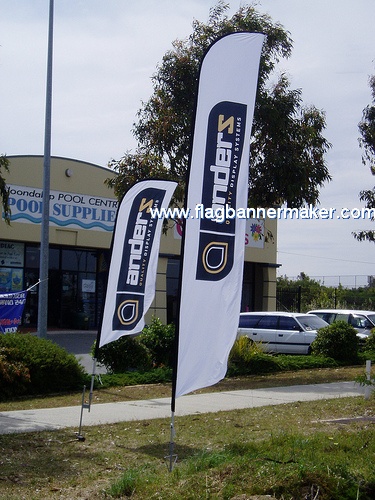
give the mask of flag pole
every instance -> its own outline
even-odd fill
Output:
[[[178,456],[174,453],[175,435],[176,435],[174,422],[175,420],[176,393],[178,365],[179,345],[180,317],[182,281],[184,256],[186,227],[185,220],[181,220],[182,230],[179,274],[178,289],[178,298],[175,333],[174,350],[174,355],[172,371],[172,382],[171,405],[171,421],[170,426],[171,430],[170,434],[169,455],[165,458],[169,458],[169,471],[173,471],[173,465],[177,462]],[[184,204],[185,214],[188,207],[188,197],[189,183],[191,168],[191,164],[195,125],[196,117],[198,94],[198,82],[197,85],[193,119],[192,121],[190,139],[190,149],[188,166],[185,177],[185,191]]]
[[[40,283],[38,301],[38,336],[42,338],[47,338],[48,292],[49,248],[49,211],[50,189],[50,171],[51,149],[51,137],[52,81],[53,45],[53,29],[54,7],[54,0],[50,0],[49,7],[48,51],[47,58],[46,106],[45,113],[44,161],[43,180],[42,215],[41,234],[39,273],[40,277],[39,281]]]
[[[172,370],[172,383],[171,406],[170,436],[169,449],[169,455],[164,458],[169,459],[169,472],[172,472],[174,464],[177,462],[178,456],[174,454],[175,436],[175,417],[176,395],[177,370],[178,362],[178,358],[179,320],[180,298],[181,294],[179,289],[178,300],[177,315],[174,344],[174,354]],[[179,288],[180,290],[181,282],[181,274],[182,260],[181,262],[180,269]]]
[[[178,367],[179,341],[180,307],[181,309],[181,293],[182,281],[185,240],[185,226],[183,226],[181,244],[180,263],[178,289],[178,297],[177,312],[175,333],[174,346],[174,353],[172,371],[172,382],[171,405],[170,439],[169,448],[169,455],[165,458],[169,459],[169,471],[172,472],[174,464],[177,463],[178,455],[174,453],[175,438],[176,434],[175,429],[175,418],[176,396],[177,377]],[[190,163],[189,165],[186,178],[186,186],[184,204],[185,211],[187,208],[187,196],[190,171]]]

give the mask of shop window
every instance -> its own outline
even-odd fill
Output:
[[[71,271],[96,272],[96,252],[87,251],[79,249],[62,249],[62,269]]]
[[[40,261],[40,247],[38,246],[27,245],[25,255],[25,267],[32,269],[39,269]],[[49,269],[55,269],[55,270],[59,269],[60,261],[60,250],[57,248],[49,248]]]
[[[40,254],[40,250],[38,246],[31,246],[27,245],[26,250],[25,263],[25,267],[30,268],[37,269],[39,268]]]
[[[255,286],[255,267],[254,263],[246,262],[244,264],[244,270],[242,290],[241,303],[241,311],[254,311],[254,300],[255,292],[254,294]]]

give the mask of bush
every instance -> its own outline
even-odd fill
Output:
[[[338,321],[326,327],[319,329],[316,337],[311,346],[313,354],[332,358],[338,361],[345,362],[354,362],[358,360],[358,340],[357,333],[354,327],[343,321]]]
[[[365,351],[370,351],[375,352],[375,329],[372,329],[371,334],[366,338],[364,347]]]
[[[164,325],[159,318],[154,317],[149,325],[145,327],[140,335],[133,337],[125,335],[119,339],[103,346],[99,350],[97,357],[98,362],[102,363],[111,373],[122,373],[135,370],[143,372],[155,368],[164,366],[171,367],[173,362],[175,330],[173,324]],[[95,343],[92,350],[93,355],[95,351]]]
[[[14,356],[11,349],[1,348],[0,351],[0,393],[2,398],[6,398],[21,395],[27,392],[27,391],[30,386],[30,373],[27,367],[22,362],[11,362],[7,360]]]
[[[132,337],[124,335],[117,340],[109,343],[100,348],[97,355],[97,361],[104,365],[109,372],[116,373],[121,373],[134,370],[141,371],[146,371],[152,369],[152,358],[150,353],[146,347],[140,342],[138,337]]]
[[[232,348],[229,356],[227,376],[246,375],[264,373],[272,373],[280,370],[279,362],[277,357],[264,353],[259,345],[247,337],[246,336],[242,336],[236,340]]]
[[[141,372],[109,373],[101,375],[100,382],[96,382],[96,387],[101,389],[110,387],[155,384],[166,384],[172,382],[172,369],[165,367],[159,367],[146,372]]]
[[[2,353],[3,368],[7,368],[0,373],[1,384],[6,384],[7,377],[13,377],[11,393],[17,395],[24,390],[30,394],[43,394],[53,392],[58,392],[80,388],[86,380],[86,375],[83,368],[79,364],[74,355],[70,354],[65,350],[51,341],[39,338],[30,334],[13,333],[0,336],[0,346]],[[26,381],[29,375],[30,384]],[[13,366],[10,370],[9,364]]]
[[[174,352],[175,329],[174,324],[164,325],[159,318],[153,317],[150,325],[146,326],[143,330],[142,334],[139,336],[139,340],[148,350],[151,356],[154,367],[165,366],[172,367]]]

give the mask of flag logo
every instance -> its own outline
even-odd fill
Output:
[[[196,279],[216,281],[223,279],[230,273],[233,263],[236,221],[234,217],[230,219],[218,221],[214,214],[229,208],[235,210],[237,206],[237,189],[238,177],[242,155],[246,123],[247,106],[239,103],[224,101],[215,105],[209,114],[208,120],[201,202],[206,209],[211,209],[213,218],[202,218],[200,222],[199,243],[199,250],[197,258],[197,264]]]
[[[121,324],[128,326],[133,324],[138,319],[139,315],[139,300],[129,300],[131,299],[121,302],[117,310],[117,317]]]
[[[216,274],[223,270],[227,262],[228,252],[228,243],[221,243],[216,241],[208,244],[204,250],[202,258],[204,267],[207,272],[212,274]]]

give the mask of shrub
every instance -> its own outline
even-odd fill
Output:
[[[371,333],[366,339],[364,348],[366,351],[370,351],[375,352],[375,329],[372,329]]]
[[[39,394],[64,391],[78,388],[82,386],[86,379],[86,375],[83,369],[79,364],[74,355],[70,354],[64,349],[51,341],[39,338],[30,334],[21,334],[15,333],[0,336],[0,348],[3,348],[3,362],[13,365],[13,369],[15,374],[20,371],[19,383],[22,379],[22,385],[27,388],[27,393],[34,394]],[[17,394],[19,391],[18,382],[14,378],[14,393],[12,388],[12,394]],[[26,369],[28,370],[30,379],[30,384],[25,385],[26,379]]]
[[[236,340],[232,348],[229,356],[227,376],[244,375],[275,372],[280,370],[279,362],[277,357],[264,353],[259,345],[247,337],[246,336],[242,336]]]
[[[2,398],[6,398],[21,395],[27,392],[30,385],[30,373],[27,367],[22,362],[11,362],[7,359],[12,357],[11,349],[1,348],[0,351],[0,393]]]
[[[163,366],[172,367],[174,352],[175,329],[174,324],[164,325],[159,318],[153,317],[150,325],[146,326],[143,330],[142,334],[139,336],[139,340],[148,350],[151,356],[154,367]]]
[[[101,375],[99,384],[98,382],[96,387],[101,389],[110,387],[121,386],[143,385],[148,384],[164,384],[172,382],[172,369],[165,367],[159,367],[146,372],[137,372],[113,373],[109,373]]]
[[[142,371],[146,371],[152,368],[152,358],[150,353],[146,347],[139,341],[138,337],[123,336],[116,340],[105,345],[98,350],[97,361],[104,365],[109,372],[116,373],[121,373],[135,370]]]
[[[357,333],[354,327],[343,321],[338,321],[326,327],[319,329],[316,337],[311,346],[313,354],[332,358],[338,361],[345,362],[355,362],[358,358],[358,340]]]

